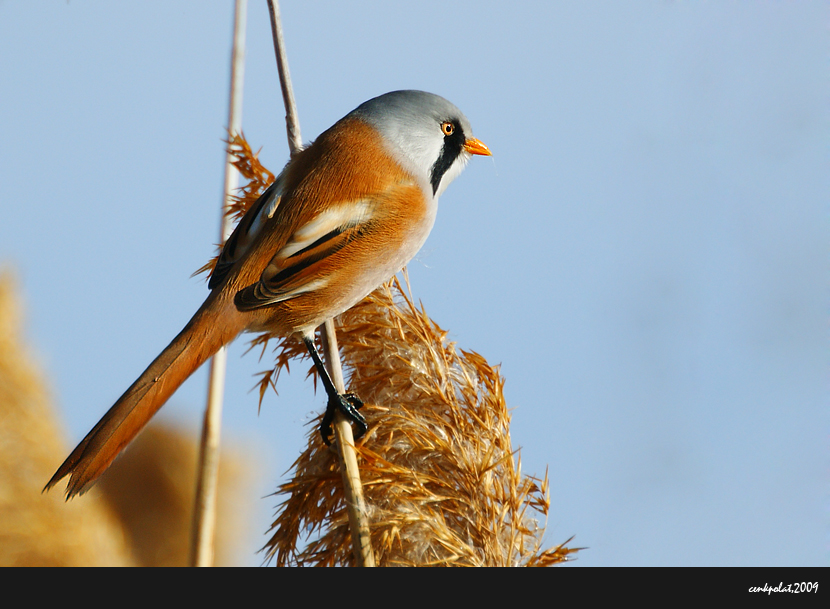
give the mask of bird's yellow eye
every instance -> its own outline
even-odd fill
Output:
[[[455,128],[453,124],[450,122],[446,121],[442,123],[441,128],[445,136],[451,136],[453,133]]]

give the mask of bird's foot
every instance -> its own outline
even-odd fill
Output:
[[[330,436],[333,434],[332,425],[336,410],[338,410],[352,423],[357,427],[354,438],[356,440],[363,436],[368,428],[365,418],[357,411],[364,405],[358,396],[352,393],[345,393],[330,397],[327,406],[326,412],[321,423],[320,432],[324,442],[327,446],[331,444]]]

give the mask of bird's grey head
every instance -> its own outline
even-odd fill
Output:
[[[421,181],[423,189],[437,198],[447,186],[461,171],[472,154],[465,148],[465,143],[472,138],[472,130],[469,122],[462,112],[445,98],[426,92],[413,90],[402,90],[388,93],[372,99],[362,104],[349,115],[358,117],[375,127],[381,134],[390,151],[403,166]]]

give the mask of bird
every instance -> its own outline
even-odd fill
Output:
[[[222,347],[244,332],[267,332],[304,341],[329,398],[319,433],[328,445],[334,413],[339,409],[356,428],[356,438],[367,430],[358,395],[337,392],[314,345],[315,328],[346,311],[403,268],[421,248],[434,224],[439,197],[474,155],[491,156],[489,148],[473,136],[469,121],[457,107],[439,95],[413,90],[399,90],[380,95],[361,104],[291,157],[279,175],[242,217],[223,246],[208,283],[209,295],[184,328],[124,393],[63,462],[46,485],[44,492],[69,475],[65,493],[67,500],[88,490],[185,380]]]

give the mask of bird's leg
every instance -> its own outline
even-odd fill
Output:
[[[328,397],[327,409],[320,427],[320,432],[326,445],[330,445],[330,437],[332,433],[332,425],[335,412],[337,408],[345,415],[347,419],[357,426],[357,432],[354,437],[358,439],[367,432],[368,427],[364,417],[357,411],[363,406],[363,402],[354,394],[350,393],[339,394],[336,389],[323,363],[312,338],[303,337],[303,341],[310,354],[324,386]]]

